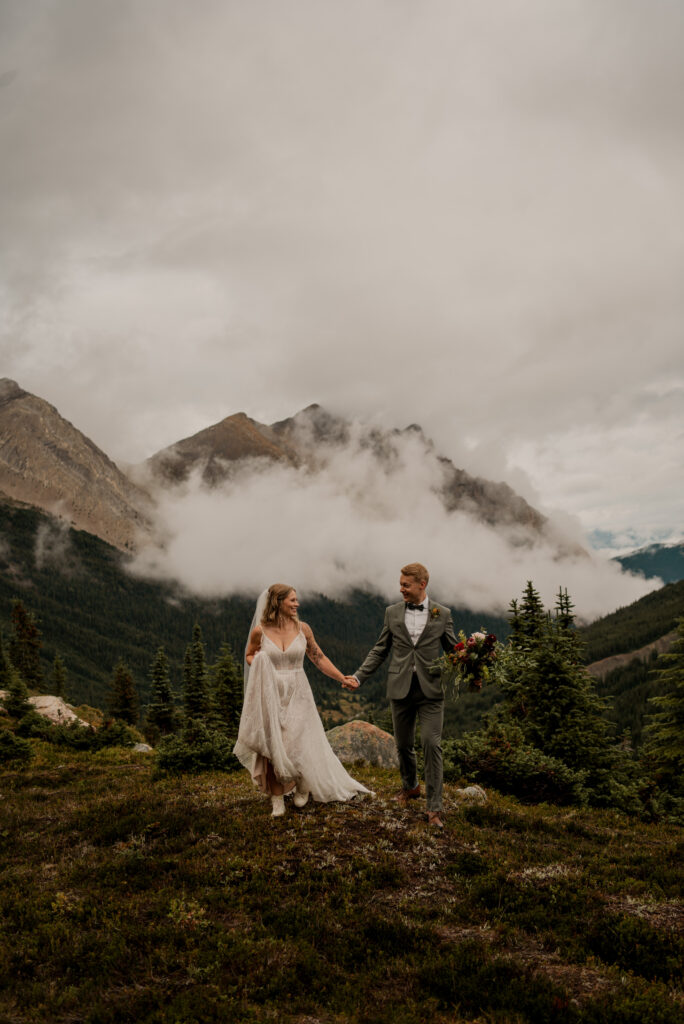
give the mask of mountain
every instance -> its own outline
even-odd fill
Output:
[[[146,465],[155,480],[161,483],[177,483],[186,480],[194,469],[200,468],[204,482],[210,485],[217,485],[229,475],[231,464],[246,459],[257,458],[296,463],[297,459],[295,451],[280,441],[270,428],[258,423],[243,413],[236,413],[205,429],[162,450],[147,460]]]
[[[666,583],[676,582],[684,579],[684,543],[677,544],[653,544],[626,555],[615,558],[625,570],[634,573],[640,574],[647,578],[658,577]]]
[[[266,426],[241,412],[155,453],[144,465],[159,487],[186,481],[192,472],[198,472],[207,486],[217,486],[250,459],[265,460],[303,467],[313,473],[321,470],[341,451],[370,451],[377,459],[379,470],[389,473],[401,458],[404,444],[410,440],[425,459],[433,459],[438,479],[436,489],[447,511],[464,511],[494,527],[516,527],[519,531],[519,542],[533,543],[548,533],[547,519],[507,485],[471,475],[440,454],[418,425],[413,424],[401,430],[385,430],[364,427],[332,414],[314,404],[290,418]],[[559,555],[581,555],[585,553],[578,545],[553,536]]]
[[[120,549],[132,549],[151,527],[153,509],[149,495],[132,482],[97,446],[68,421],[49,403],[25,391],[10,379],[0,379],[0,495],[63,517],[75,527],[85,530]]]
[[[410,449],[411,457],[429,465],[434,490],[448,512],[463,512],[497,529],[502,528],[515,535],[515,543],[532,546],[542,540],[551,544],[559,557],[586,554],[580,546],[555,532],[545,517],[506,484],[471,475],[440,454],[418,425],[392,430],[367,427],[334,415],[314,404],[294,416],[268,425],[239,412],[156,453],[129,476],[48,402],[23,390],[15,381],[0,379],[0,497],[49,512],[123,550],[133,551],[155,534],[155,495],[187,480],[191,473],[199,473],[206,486],[216,487],[238,470],[243,473],[269,462],[299,467],[312,474],[320,473],[336,458],[370,453],[376,461],[378,475],[391,475]]]

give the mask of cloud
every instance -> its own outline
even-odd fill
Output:
[[[39,524],[36,534],[34,546],[34,557],[36,568],[42,570],[50,566],[56,566],[62,574],[71,574],[80,568],[77,556],[71,545],[70,534],[70,525],[67,519],[52,519],[48,522],[43,522]]]
[[[591,436],[622,437],[636,421],[645,447],[674,459],[682,422],[681,394],[653,409],[655,389],[681,374],[683,6],[635,0],[514,1],[492,6],[469,0],[431,0],[421,6],[389,0],[203,3],[201,16],[184,0],[20,4],[14,0],[0,10],[0,135],[0,219],[3,225],[0,345],[3,372],[52,402],[115,458],[131,463],[237,410],[269,423],[315,401],[347,415],[375,416],[387,426],[418,420],[443,451],[470,467],[485,456],[512,480],[524,473],[540,496],[598,526],[596,504],[577,500],[573,482],[582,456],[595,481],[610,476],[613,451],[591,443]],[[607,517],[630,513],[644,530],[652,529],[651,482],[639,491],[633,461],[597,498]],[[672,478],[663,468],[655,486],[661,498]]]
[[[533,547],[525,544],[529,538],[522,529],[493,529],[463,511],[447,513],[436,491],[442,485],[442,468],[435,453],[428,452],[420,436],[405,435],[395,441],[395,453],[389,460],[355,440],[347,447],[330,448],[316,472],[278,464],[248,463],[238,467],[221,487],[212,491],[203,486],[198,472],[183,488],[159,494],[160,526],[164,536],[163,547],[143,549],[132,569],[140,574],[180,580],[190,590],[207,595],[259,592],[275,580],[292,584],[303,597],[323,593],[330,597],[346,597],[354,587],[369,589],[395,600],[400,567],[410,561],[421,561],[431,569],[430,593],[457,606],[502,613],[532,578],[546,603],[552,605],[559,586],[567,587],[582,617],[591,618],[639,598],[655,585],[621,572],[615,564],[592,556],[559,557],[557,539],[574,542],[573,523],[551,524],[546,538]]]

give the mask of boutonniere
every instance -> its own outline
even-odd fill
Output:
[[[435,619],[439,617],[440,615],[440,609],[437,607],[433,607],[430,611],[430,613],[431,619]]]

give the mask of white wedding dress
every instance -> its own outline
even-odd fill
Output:
[[[261,649],[255,656],[250,667],[237,741],[233,752],[249,772],[255,784],[266,792],[268,761],[279,782],[289,791],[295,785],[300,792],[309,791],[314,800],[323,802],[348,800],[357,795],[371,792],[349,775],[333,751],[327,739],[303,665],[307,644],[302,629],[284,652],[262,631]]]

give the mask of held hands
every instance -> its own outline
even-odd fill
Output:
[[[341,684],[343,688],[350,690],[357,690],[360,684],[357,679],[353,676],[344,676],[344,679]]]

